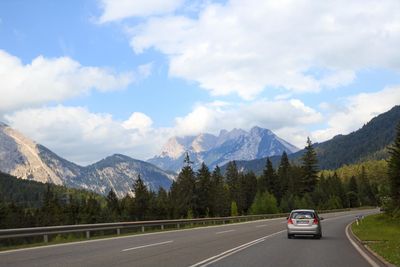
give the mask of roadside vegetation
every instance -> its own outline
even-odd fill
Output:
[[[388,261],[396,266],[400,266],[400,124],[397,128],[397,136],[393,145],[390,146],[388,150],[390,157],[387,163],[388,167],[389,193],[381,205],[385,212],[381,214],[366,217],[360,225],[353,224],[352,229],[355,234],[373,250],[383,257]]]
[[[359,225],[353,224],[352,229],[353,233],[360,239],[369,247],[374,251],[383,257],[389,262],[396,265],[396,266],[400,266],[400,221],[386,214],[380,214],[376,215],[372,215],[365,218],[362,221]]]

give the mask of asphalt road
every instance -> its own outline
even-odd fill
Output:
[[[323,237],[319,240],[308,238],[287,239],[285,218],[274,219],[230,225],[225,225],[176,231],[122,237],[104,240],[98,240],[5,252],[0,252],[0,266],[14,267],[23,266],[123,266],[179,266],[258,266],[262,267],[269,266],[370,266],[367,262],[355,249],[348,240],[345,234],[345,228],[347,224],[354,220],[356,215],[364,215],[378,212],[378,210],[357,211],[334,213],[321,215],[326,219],[322,221]]]

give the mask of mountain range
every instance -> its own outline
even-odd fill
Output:
[[[171,138],[164,146],[160,155],[153,158],[147,162],[135,159],[119,154],[115,154],[88,166],[81,166],[62,158],[44,146],[37,143],[5,124],[0,122],[0,171],[20,178],[42,182],[48,182],[69,187],[86,189],[105,194],[112,188],[120,198],[130,191],[134,182],[140,174],[146,185],[152,190],[156,191],[161,187],[168,189],[176,177],[176,173],[182,166],[185,153],[189,152],[195,171],[203,161],[211,168],[219,164],[224,171],[224,164],[234,160],[241,171],[252,171],[259,175],[265,167],[266,157],[269,157],[275,166],[279,163],[281,154],[286,151],[291,162],[298,164],[305,150],[300,150],[277,136],[269,130],[254,126],[249,132],[241,129],[234,129],[230,131],[222,130],[217,136],[205,133],[196,136],[176,137]],[[395,106],[390,111],[380,114],[358,130],[346,135],[338,135],[328,141],[314,144],[319,163],[320,169],[335,169],[344,165],[355,163],[369,159],[382,159],[387,157],[387,146],[393,142],[396,132],[396,127],[400,122],[400,106]]]
[[[230,131],[225,130],[221,130],[218,136],[207,133],[203,133],[195,136],[175,137],[170,138],[167,143],[163,146],[161,154],[154,157],[147,161],[165,170],[169,170],[177,172],[182,168],[185,155],[188,153],[194,169],[198,169],[203,161],[208,167],[213,168],[218,165],[223,165],[234,160],[250,160],[263,158],[269,156],[280,155],[285,151],[289,154],[298,151],[298,148],[275,135],[272,131],[258,127],[253,127],[249,132],[241,129],[234,129]]]
[[[395,106],[390,110],[375,117],[358,130],[346,135],[338,135],[327,141],[319,143],[313,145],[317,154],[319,169],[336,169],[346,164],[351,164],[373,159],[386,159],[388,156],[387,147],[394,141],[396,134],[396,128],[400,123],[400,106]],[[247,161],[235,161],[240,170],[247,171],[251,170],[257,174],[261,174],[265,166],[266,158]],[[292,154],[288,155],[289,160],[294,163],[299,164],[302,156],[305,151],[303,149]],[[270,158],[274,166],[278,166],[281,156],[274,156]],[[226,169],[226,165],[221,167],[222,170]]]
[[[174,173],[167,172],[149,163],[118,154],[107,157],[94,164],[83,167],[64,159],[42,145],[36,143],[27,137],[3,123],[0,123],[0,171],[13,175],[19,178],[38,181],[44,183],[48,182],[58,185],[64,185],[68,187],[88,189],[105,195],[112,188],[120,198],[131,190],[134,182],[140,174],[145,184],[151,189],[155,191],[162,187],[168,190],[175,177]]]

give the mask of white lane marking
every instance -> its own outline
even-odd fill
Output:
[[[352,240],[349,234],[349,228],[352,223],[351,221],[346,227],[345,232],[347,237],[350,242],[361,255],[372,267],[379,267],[379,265],[368,255],[358,246],[354,240]]]
[[[283,217],[268,219],[263,219],[259,220],[242,222],[236,223],[219,225],[203,226],[194,228],[184,229],[173,230],[169,230],[158,232],[139,234],[130,235],[117,237],[113,237],[103,238],[91,240],[79,241],[66,243],[49,245],[40,246],[25,248],[8,250],[4,251],[0,251],[0,255],[3,254],[15,253],[34,250],[53,248],[61,247],[66,246],[77,245],[90,243],[97,242],[109,241],[114,240],[132,238],[137,238],[145,236],[160,235],[179,232],[194,231],[205,230],[203,229],[220,228],[229,227],[238,225],[258,223],[264,221],[268,222],[282,219]]]
[[[174,240],[170,240],[168,241],[156,243],[140,246],[129,248],[122,250],[122,252],[134,250],[144,248],[155,246],[162,245],[170,243],[174,242],[172,241]]]
[[[200,267],[198,266],[204,267],[209,266],[209,265],[221,260],[238,252],[254,245],[264,241],[269,238],[284,232],[286,232],[286,230],[282,230],[266,236],[260,238],[241,245],[239,246],[223,252],[219,254],[206,259],[200,262],[194,264],[188,267]]]
[[[269,226],[267,224],[263,224],[261,225],[254,226],[257,228]]]
[[[159,232],[148,233],[131,235],[126,236],[114,237],[110,237],[91,240],[80,241],[58,244],[40,246],[25,248],[0,251],[0,255],[5,254],[15,253],[27,251],[61,247],[68,246],[84,244],[97,242],[101,242],[114,240],[132,238],[139,238],[145,236],[160,235],[178,232],[196,231],[213,228],[226,227],[240,225],[257,223],[265,221],[267,222],[272,221],[285,219],[285,217],[277,217],[279,218],[267,219],[263,219],[259,220],[242,222],[230,224],[217,225],[207,226],[185,229],[174,230],[170,230]],[[350,212],[353,214],[343,216],[341,217],[350,216],[354,216],[356,211],[352,210],[353,211],[346,211],[342,212]],[[373,210],[362,210],[359,212],[364,211],[369,213]],[[285,221],[280,223],[286,223],[286,219]],[[329,218],[324,220],[330,220]],[[335,212],[334,214],[339,212]]]
[[[220,234],[232,232],[237,231],[235,230],[231,229],[233,230],[229,230],[218,232],[216,232],[216,234]]]

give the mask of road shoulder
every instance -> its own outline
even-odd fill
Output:
[[[370,265],[370,266],[377,267],[396,267],[396,266],[388,262],[382,257],[373,251],[358,238],[353,232],[351,228],[351,225],[355,222],[353,221],[347,225],[345,229],[347,238],[350,242],[356,249],[361,255]]]

